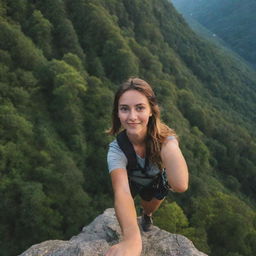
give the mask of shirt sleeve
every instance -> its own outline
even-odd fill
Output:
[[[108,165],[109,173],[114,170],[119,168],[126,169],[127,163],[128,162],[126,157],[122,150],[120,148],[116,140],[115,140],[109,144],[109,148],[107,156],[107,161]]]
[[[167,140],[175,140],[176,139],[175,136],[169,136],[168,135]]]

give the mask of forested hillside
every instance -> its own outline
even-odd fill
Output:
[[[256,23],[256,18],[255,14],[256,8],[256,4],[255,0],[232,1],[228,0],[210,0],[212,1],[204,0],[171,0],[182,14],[186,17],[194,19],[214,33],[227,43],[227,45],[249,62],[256,68],[256,29],[255,31]]]
[[[3,256],[17,255],[31,245],[49,239],[68,239],[107,207],[113,207],[111,186],[106,164],[106,155],[108,144],[113,138],[106,135],[105,130],[109,128],[113,96],[118,84],[132,75],[146,79],[154,87],[162,110],[162,119],[179,134],[181,147],[190,169],[190,189],[185,194],[171,194],[156,216],[155,223],[169,231],[184,234],[194,242],[197,248],[213,256],[256,256],[256,199],[256,139],[255,135],[256,113],[256,73],[249,68],[196,36],[168,0],[46,0],[42,1],[28,0],[0,0],[0,7],[0,194],[0,251]]]

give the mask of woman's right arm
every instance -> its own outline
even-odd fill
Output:
[[[123,239],[120,243],[113,246],[108,250],[105,256],[140,256],[142,248],[142,244],[140,232],[137,222],[137,217],[135,208],[134,201],[131,195],[128,181],[127,172],[126,170],[119,168],[121,169],[116,169],[111,172],[112,188],[113,186],[114,196],[115,212],[122,231]]]

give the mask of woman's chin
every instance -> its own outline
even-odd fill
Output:
[[[129,134],[135,134],[139,133],[138,129],[129,127],[130,128],[126,128],[126,132]]]
[[[131,135],[135,136],[133,135],[139,136],[143,135],[147,132],[141,129],[139,129],[135,127],[126,127],[126,130],[127,134]]]

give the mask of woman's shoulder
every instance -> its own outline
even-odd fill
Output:
[[[162,143],[164,140],[164,142],[168,141],[173,140],[173,141],[178,140],[178,137],[175,131],[164,123],[161,123],[160,130],[160,136]]]
[[[113,141],[109,143],[109,148],[117,149],[121,149],[120,148],[116,139],[113,140]]]
[[[119,146],[116,139],[109,143],[109,148],[107,156],[107,159],[109,171],[110,173],[112,170],[119,169],[117,168],[125,169],[127,164],[127,159],[125,155]]]
[[[115,138],[113,141],[109,143],[109,153],[114,153],[124,155],[124,154],[119,145],[118,144],[117,140]]]
[[[179,145],[179,143],[177,137],[178,136],[172,135],[168,135],[164,140],[163,144],[162,145],[164,146],[171,143],[171,144],[175,144]]]

